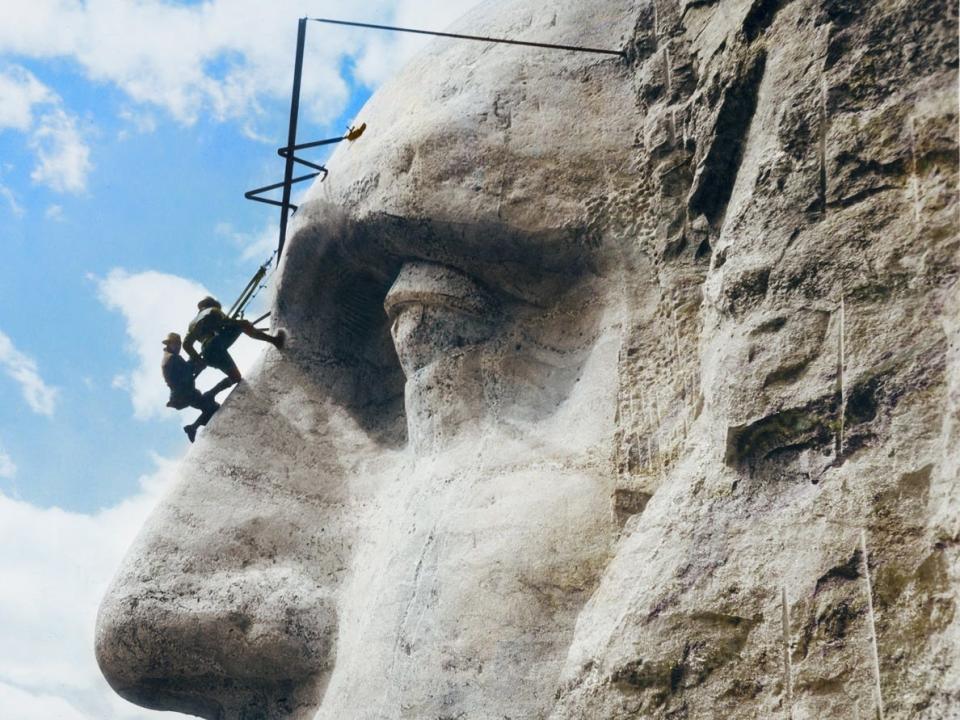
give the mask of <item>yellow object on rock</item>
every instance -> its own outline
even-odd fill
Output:
[[[359,138],[364,132],[366,128],[366,123],[362,123],[359,127],[350,127],[345,137],[349,141],[353,141]]]

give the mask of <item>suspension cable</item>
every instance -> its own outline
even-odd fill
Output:
[[[308,17],[310,21],[328,24],[409,33],[465,40],[562,50],[568,51],[611,55],[626,57],[626,52],[619,50],[615,50],[529,41],[452,33],[409,28],[324,18]]]
[[[258,269],[227,313],[230,318],[242,318],[245,309],[269,283],[269,281],[276,269],[276,265],[268,274],[268,270],[277,254],[276,249],[271,255]]]

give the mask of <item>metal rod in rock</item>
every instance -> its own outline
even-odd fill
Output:
[[[527,41],[452,33],[400,27],[324,18],[307,18],[312,21],[327,24],[425,35],[457,39],[551,49],[626,57],[625,51],[604,49],[589,47]]]

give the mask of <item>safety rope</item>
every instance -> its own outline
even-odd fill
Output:
[[[227,314],[232,318],[237,319],[242,319],[244,311],[247,307],[268,284],[276,267],[268,274],[268,270],[272,264],[277,254],[276,249],[267,260],[262,264],[241,293],[237,299],[230,308]],[[262,320],[264,316],[254,322]]]

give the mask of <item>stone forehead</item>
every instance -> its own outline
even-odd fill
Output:
[[[330,176],[311,190],[307,199],[323,199],[357,213],[381,211],[462,221],[512,219],[516,225],[540,228],[545,214],[569,221],[582,211],[581,199],[596,191],[628,162],[635,133],[635,107],[628,64],[618,57],[439,38],[434,41],[372,97],[356,118],[369,126],[360,141],[339,147],[329,164]],[[599,3],[527,3],[514,1],[484,3],[451,29],[456,32],[619,49],[636,20],[636,1],[616,0]],[[536,200],[537,196],[553,198],[549,203]]]

